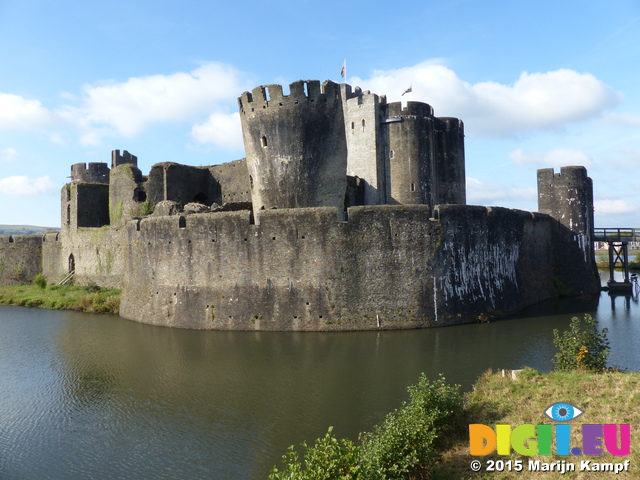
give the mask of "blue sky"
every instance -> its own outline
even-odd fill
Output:
[[[412,1],[408,2],[272,0],[268,2],[228,2],[112,0],[108,2],[0,0],[0,224],[60,225],[59,189],[68,181],[71,163],[109,161],[111,149],[122,149],[137,155],[144,175],[155,162],[174,161],[192,165],[212,165],[244,157],[236,99],[244,91],[259,85],[309,79],[341,81],[340,69],[347,58],[347,82],[386,96],[389,101],[410,100],[431,103],[437,116],[458,116],[466,125],[467,203],[537,210],[536,169],[584,164],[594,182],[597,226],[640,227],[640,3],[636,0],[590,1]],[[400,96],[411,85],[413,94]]]

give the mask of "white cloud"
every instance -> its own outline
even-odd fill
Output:
[[[0,151],[0,161],[5,162],[15,162],[19,160],[21,158],[17,151],[13,148],[6,148],[1,150]]]
[[[26,176],[13,176],[0,179],[0,193],[7,195],[24,196],[29,196],[44,195],[54,193],[56,188],[48,176],[39,177],[33,179]]]
[[[535,166],[539,168],[545,168],[569,166],[584,166],[588,168],[593,167],[593,163],[587,154],[579,150],[564,148],[560,148],[549,151],[545,153],[540,153],[526,154],[522,149],[518,149],[508,154],[515,164],[522,166]]]
[[[243,73],[228,65],[220,63],[206,63],[190,72],[179,72],[168,75],[156,75],[130,78],[125,81],[84,86],[80,96],[62,92],[61,97],[65,104],[52,109],[45,108],[40,101],[0,92],[0,130],[15,129],[25,129],[46,134],[51,142],[65,144],[75,134],[83,146],[102,146],[103,138],[117,136],[133,137],[154,124],[189,122],[193,123],[192,137],[202,143],[214,143],[228,149],[242,148],[241,134],[237,114],[223,114],[211,112],[232,111],[241,92],[251,87]],[[206,121],[201,121],[206,115],[211,115]]]
[[[370,79],[351,78],[349,82],[380,94],[388,94],[389,101],[408,100],[424,101],[432,105],[437,116],[451,116],[461,118],[465,123],[467,133],[479,136],[503,136],[529,130],[558,128],[567,123],[597,117],[621,101],[621,95],[590,74],[563,69],[545,73],[523,73],[511,86],[488,81],[471,84],[460,79],[455,72],[445,66],[426,61],[414,66],[390,71],[375,71]],[[402,92],[410,85],[414,88],[411,97],[401,97]]]
[[[230,114],[216,113],[212,114],[205,122],[195,125],[191,131],[191,135],[194,140],[200,143],[206,144],[208,143],[217,145],[228,150],[241,150],[243,147],[243,142],[240,119],[238,111]]]
[[[621,126],[640,127],[640,115],[611,113],[607,113],[604,117],[605,122],[614,126]]]
[[[95,86],[85,86],[81,110],[87,125],[94,127],[107,125],[124,136],[136,135],[153,123],[166,122],[180,122],[215,110],[222,104],[233,102],[246,87],[240,73],[231,67],[220,63],[208,63],[188,73],[180,72],[169,75],[156,75],[144,77],[130,78],[126,82]]]
[[[523,188],[484,182],[476,178],[466,177],[467,200],[467,204],[472,205],[500,205],[505,201],[523,201],[528,202],[537,201],[537,193],[535,188]]]
[[[0,130],[10,129],[38,128],[49,125],[53,122],[55,115],[45,108],[42,105],[38,100],[27,99],[17,95],[9,94],[0,92]]]
[[[608,215],[634,212],[638,210],[638,207],[629,201],[622,199],[607,199],[603,200],[594,200],[594,213],[597,215]]]

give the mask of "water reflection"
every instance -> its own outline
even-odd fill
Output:
[[[406,386],[416,381],[421,371],[435,378],[439,373],[467,388],[486,369],[534,367],[544,371],[551,368],[553,328],[566,328],[572,316],[596,312],[600,325],[608,327],[612,348],[612,362],[631,369],[640,369],[636,338],[637,303],[611,310],[609,298],[604,293],[599,304],[597,297],[550,302],[500,322],[417,331],[338,333],[204,332],[168,329],[129,322],[117,317],[5,307],[0,308],[0,468],[0,479],[80,478],[263,478],[290,444],[321,436],[331,424],[339,436],[351,436],[370,428],[406,398]]]

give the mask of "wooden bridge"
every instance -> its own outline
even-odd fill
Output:
[[[595,242],[600,241],[608,244],[610,278],[607,283],[610,294],[632,294],[633,286],[629,272],[628,247],[629,242],[640,242],[640,229],[632,228],[596,228],[593,232],[592,240]],[[616,268],[621,268],[624,272],[624,279],[621,283],[614,279],[614,272]]]
[[[593,235],[593,241],[612,242],[640,242],[640,228],[594,228]]]

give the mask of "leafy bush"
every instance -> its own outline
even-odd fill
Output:
[[[553,332],[554,338],[554,344],[557,350],[553,361],[556,370],[565,371],[581,369],[592,371],[603,371],[606,367],[606,363],[609,353],[609,343],[607,337],[608,330],[604,328],[599,333],[596,320],[586,313],[583,319],[573,317],[568,331],[563,331],[562,336],[556,328]]]
[[[364,478],[359,475],[359,448],[351,441],[347,439],[337,439],[332,431],[334,427],[329,427],[328,431],[324,437],[316,440],[316,445],[309,447],[305,441],[300,445],[307,450],[304,455],[304,465],[300,460],[299,455],[292,444],[289,448],[287,454],[282,457],[286,469],[281,472],[274,466],[269,476],[269,480],[314,480],[351,479]]]
[[[35,275],[32,281],[33,284],[36,285],[42,289],[45,289],[47,285],[46,277],[42,274],[39,274]]]
[[[442,450],[447,447],[447,439],[465,430],[466,426],[463,421],[463,403],[458,386],[447,385],[443,377],[432,383],[422,374],[417,384],[408,388],[410,401],[397,410],[388,414],[383,423],[374,428],[373,432],[361,434],[359,446],[347,439],[336,439],[331,429],[311,447],[304,443],[304,462],[300,460],[300,456],[292,445],[283,459],[286,468],[281,472],[274,466],[268,479],[275,480],[357,479],[365,480],[419,478],[426,478]]]
[[[373,432],[362,435],[362,455],[364,478],[371,479],[398,479],[426,477],[430,469],[446,445],[447,438],[464,428],[462,420],[463,404],[458,386],[448,385],[442,377],[432,383],[423,373],[417,384],[409,387],[410,401],[397,410],[388,414],[383,423],[375,428]]]

